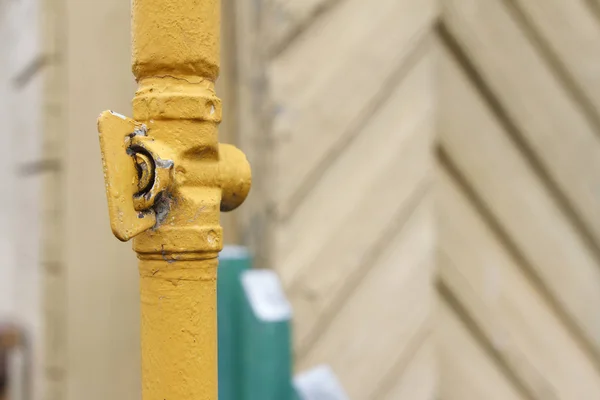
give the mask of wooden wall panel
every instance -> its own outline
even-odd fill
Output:
[[[298,276],[318,255],[319,251],[323,251],[323,242],[314,240],[313,236],[307,233],[314,231],[327,238],[334,237],[338,234],[339,226],[347,222],[354,224],[352,219],[359,201],[368,202],[373,195],[378,195],[388,186],[395,191],[393,186],[385,185],[390,182],[380,178],[388,171],[390,176],[397,171],[409,171],[410,161],[405,161],[397,155],[402,152],[409,156],[417,147],[404,151],[404,148],[419,140],[416,136],[424,138],[418,146],[420,153],[426,157],[432,132],[432,118],[434,105],[433,88],[433,67],[431,57],[421,57],[404,78],[393,90],[388,102],[378,111],[359,134],[358,138],[350,144],[331,167],[325,171],[293,215],[278,224],[276,238],[276,257],[278,268],[286,284],[290,285],[299,280]],[[331,194],[332,188],[337,188],[343,198]],[[392,165],[404,163],[405,168],[396,169]],[[419,176],[412,180],[418,185]],[[409,186],[408,180],[401,182]],[[382,149],[381,143],[387,143]],[[367,192],[364,188],[373,188]]]
[[[600,302],[600,270],[592,254],[582,241],[575,228],[563,214],[550,193],[539,180],[507,135],[466,81],[456,65],[449,57],[444,57],[443,96],[440,119],[440,142],[444,149],[493,214],[540,279],[557,300],[579,324],[589,341],[600,350],[600,327],[597,323],[597,314],[593,309],[584,305]]]
[[[418,2],[411,0],[382,0],[377,7],[360,0],[347,0],[321,18],[288,48],[268,65],[273,108],[272,135],[275,142],[274,163],[277,167],[273,187],[277,214],[283,218],[288,217],[305,193],[331,161],[357,133],[361,124],[372,116],[374,109],[386,100],[386,89],[393,85],[394,76],[418,41],[428,31],[434,14],[433,1]],[[316,68],[308,67],[307,60],[314,60]],[[365,14],[369,14],[369,23],[362,23]]]
[[[399,232],[413,231],[412,214],[431,186],[432,147],[435,125],[435,71],[430,35],[437,13],[435,1],[385,0],[375,3],[356,0],[262,1],[259,8],[240,0],[245,16],[243,43],[257,52],[241,49],[248,70],[240,90],[245,93],[240,109],[252,122],[249,144],[259,185],[252,190],[264,206],[251,205],[243,219],[244,231],[255,237],[244,236],[258,254],[259,265],[278,270],[294,308],[294,339],[298,368],[307,368],[318,363],[330,363],[353,400],[415,395],[414,400],[427,400],[435,390],[433,360],[427,361],[420,349],[431,349],[431,327],[424,322],[429,312],[433,271],[431,242]],[[409,376],[431,383],[419,391]],[[394,298],[394,285],[407,288],[401,298]],[[425,215],[433,206],[424,202],[417,213]],[[260,109],[259,116],[247,112]],[[255,97],[247,93],[250,84]]]
[[[438,186],[439,206],[439,232],[440,254],[438,264],[441,279],[456,296],[488,339],[497,354],[536,398],[554,398],[558,399],[593,398],[600,396],[600,377],[593,360],[567,328],[564,321],[557,317],[547,302],[516,261],[502,246],[493,232],[473,209],[472,205],[454,180],[442,168]]]
[[[596,114],[600,111],[600,78],[598,60],[595,50],[600,39],[600,26],[597,19],[589,7],[589,0],[574,0],[570,1],[558,0],[550,0],[543,3],[524,0],[508,0],[515,6],[513,13],[519,13],[530,24],[531,30],[538,39],[540,48],[546,47],[551,53],[555,68],[568,74],[568,84],[575,84],[576,90],[582,92],[585,100],[591,102]]]
[[[448,317],[438,330],[442,338],[441,398],[491,399],[506,383],[523,398],[540,400],[553,399],[595,398],[600,396],[600,320],[592,305],[600,301],[599,226],[600,201],[598,195],[600,161],[597,74],[600,57],[592,51],[600,30],[598,9],[593,1],[550,0],[544,3],[522,0],[494,0],[484,1],[450,0],[443,3],[442,21],[437,30],[441,45],[441,93],[438,151],[438,262],[442,308],[462,320],[463,326],[485,351],[484,356],[506,379],[482,385],[455,378],[456,366],[449,362],[444,342],[448,329]],[[449,359],[464,358],[458,352]]]
[[[329,362],[342,379],[342,383],[351,398],[365,399],[381,385],[385,377],[403,356],[410,353],[415,342],[414,337],[422,337],[425,326],[430,326],[430,315],[433,297],[431,287],[433,260],[434,230],[430,201],[421,201],[405,225],[381,254],[373,262],[368,273],[353,293],[328,323],[328,327],[319,340],[301,360],[299,366],[303,368]],[[369,323],[356,324],[364,317]],[[406,365],[410,360],[403,360]]]
[[[440,376],[440,388],[439,395],[442,400],[474,400],[478,399],[495,400],[524,400],[528,398],[517,390],[485,351],[453,309],[446,304],[442,302],[436,315],[439,348]]]
[[[548,64],[524,34],[501,0],[494,0],[478,3],[461,0],[450,0],[445,3],[445,21],[450,32],[457,38],[483,78],[500,102],[503,111],[519,132],[523,141],[532,150],[532,158],[538,160],[550,179],[558,185],[564,195],[569,201],[582,222],[590,229],[597,243],[600,243],[600,203],[597,199],[597,189],[600,185],[600,137],[584,113],[573,100],[566,87],[557,80]]]
[[[316,239],[323,245],[314,259],[307,259],[299,279],[289,289],[289,294],[295,307],[296,338],[299,352],[313,340],[313,330],[329,318],[330,313],[346,296],[364,271],[370,267],[370,259],[386,247],[390,232],[394,225],[401,221],[405,212],[428,184],[427,178],[430,167],[428,155],[431,141],[431,124],[425,121],[423,125],[416,125],[411,138],[398,152],[383,174],[375,178],[367,196],[356,201],[353,213],[339,225],[338,231],[323,239]],[[397,179],[398,185],[391,184]],[[320,279],[312,279],[316,275]]]

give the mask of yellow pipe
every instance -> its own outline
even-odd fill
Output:
[[[174,269],[161,260],[141,260],[139,265],[141,279],[140,286],[142,305],[142,391],[144,400],[187,399],[217,400],[216,295],[216,259],[205,260],[183,261],[174,263]]]
[[[222,247],[222,229],[219,222],[220,212],[232,210],[242,203],[250,188],[250,169],[243,153],[232,146],[219,144],[217,130],[221,117],[221,102],[215,94],[214,83],[219,74],[220,0],[132,0],[133,71],[139,86],[133,101],[133,121],[113,112],[104,112],[98,120],[111,225],[116,236],[123,241],[135,236],[133,247],[139,258],[142,328],[142,400],[217,400],[217,358],[216,297],[217,256]]]

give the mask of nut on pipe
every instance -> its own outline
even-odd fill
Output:
[[[231,211],[240,206],[246,198],[251,188],[251,170],[250,165],[244,153],[234,146],[227,144],[219,144],[219,166],[221,181],[222,198],[221,199],[220,210],[224,212]]]

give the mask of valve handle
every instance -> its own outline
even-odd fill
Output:
[[[104,111],[98,119],[98,127],[110,221],[113,233],[120,241],[127,241],[133,237],[153,227],[156,223],[156,215],[154,210],[150,208],[142,211],[137,211],[133,200],[135,195],[138,191],[139,185],[138,171],[136,167],[135,156],[130,150],[131,138],[144,129],[143,125],[131,119],[111,111]]]

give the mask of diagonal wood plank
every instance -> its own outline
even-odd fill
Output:
[[[519,377],[526,387],[540,399],[557,399],[600,398],[600,376],[588,354],[571,335],[563,323],[551,310],[546,302],[507,251],[502,246],[492,231],[475,211],[466,196],[443,168],[438,179],[439,244],[442,254],[438,259],[439,270],[441,278],[464,306],[499,354]]]
[[[460,319],[454,310],[445,302],[441,301],[436,314],[438,344],[439,342],[439,369],[444,372],[440,375],[439,395],[442,400],[527,400],[511,383],[489,357]]]
[[[357,138],[331,167],[323,173],[321,178],[290,219],[280,222],[276,228],[274,251],[276,262],[286,285],[290,285],[321,251],[325,241],[315,239],[315,231],[317,238],[334,237],[344,222],[352,220],[366,194],[365,190],[397,160],[398,154],[414,133],[415,124],[419,124],[422,120],[431,116],[435,103],[434,93],[433,58],[431,54],[422,58],[411,70],[402,82],[395,87],[389,100],[372,118]]]
[[[342,224],[333,236],[316,239],[325,244],[314,259],[306,259],[296,282],[289,288],[289,295],[294,305],[296,342],[300,353],[314,339],[315,329],[329,318],[329,314],[335,305],[343,299],[345,288],[354,285],[362,270],[369,267],[370,258],[385,241],[388,234],[387,230],[400,222],[415,199],[428,184],[427,179],[431,170],[429,158],[433,118],[427,117],[423,125],[417,126],[411,139],[398,153],[396,161],[390,164],[385,174],[377,177],[369,188],[365,188],[365,196],[356,208],[356,213]],[[396,186],[390,182],[397,182]],[[318,276],[319,280],[312,277]]]
[[[333,149],[339,151],[354,134],[353,128],[372,115],[373,110],[370,106],[375,96],[390,89],[388,79],[393,78],[404,61],[428,30],[435,14],[433,0],[417,2],[413,0],[380,0],[376,8],[362,0],[346,0],[336,11],[321,19],[288,49],[271,63],[269,75],[274,114],[272,124],[275,150],[274,165],[276,171],[273,184],[277,215],[287,216],[294,207],[292,198],[300,195],[298,191],[309,190],[308,180],[317,178],[326,167],[326,163],[334,158]],[[368,22],[363,16],[369,15]]]
[[[373,263],[368,274],[335,316],[329,327],[316,344],[300,360],[300,367],[304,368],[326,362],[331,363],[351,398],[366,399],[378,387],[388,370],[394,366],[399,356],[411,350],[407,348],[415,335],[425,335],[422,326],[428,322],[431,311],[434,231],[431,202],[426,200],[421,203],[404,227],[383,252],[380,259]]]
[[[361,278],[368,271],[372,261],[386,244],[390,234],[400,226],[416,201],[421,197],[429,185],[429,181],[426,175],[411,191],[412,196],[398,201],[402,206],[391,216],[386,212],[384,219],[389,222],[386,226],[382,224],[381,215],[375,215],[379,227],[369,226],[367,230],[361,230],[357,227],[351,228],[341,227],[339,239],[335,241],[329,249],[330,253],[324,252],[323,256],[316,260],[315,266],[328,266],[321,268],[315,268],[315,273],[319,276],[323,276],[323,280],[306,279],[302,280],[290,290],[292,300],[295,306],[295,328],[297,343],[297,351],[300,355],[317,340],[321,332]],[[360,241],[360,237],[370,239]],[[374,223],[366,220],[362,223]]]
[[[267,46],[270,50],[268,53],[278,52],[285,48],[293,37],[297,35],[311,23],[317,15],[323,11],[334,7],[343,0],[305,0],[301,1],[293,0],[265,0],[265,25],[266,31],[264,35],[267,41]]]
[[[458,0],[444,1],[445,20],[450,32],[455,36],[495,94],[508,116],[520,130],[527,145],[534,152],[551,180],[560,187],[577,215],[580,222],[587,224],[597,244],[600,243],[600,203],[597,199],[600,194],[600,139],[582,112],[572,100],[563,85],[558,82],[548,66],[514,21],[500,1],[479,2]]]
[[[593,304],[600,304],[600,270],[589,250],[585,247],[573,227],[560,211],[548,192],[541,183],[484,104],[455,62],[448,54],[444,53],[442,60],[442,97],[440,121],[441,131],[440,140],[444,148],[458,168],[513,241],[536,274],[563,309],[567,311],[591,344],[600,352],[600,319]]]
[[[600,25],[586,4],[586,0],[547,0],[542,3],[528,0],[510,0],[522,10],[528,22],[544,37],[556,57],[556,61],[564,65],[577,84],[578,89],[584,92],[586,96],[594,105],[596,112],[600,112],[600,65],[598,61],[597,47],[600,42]]]

